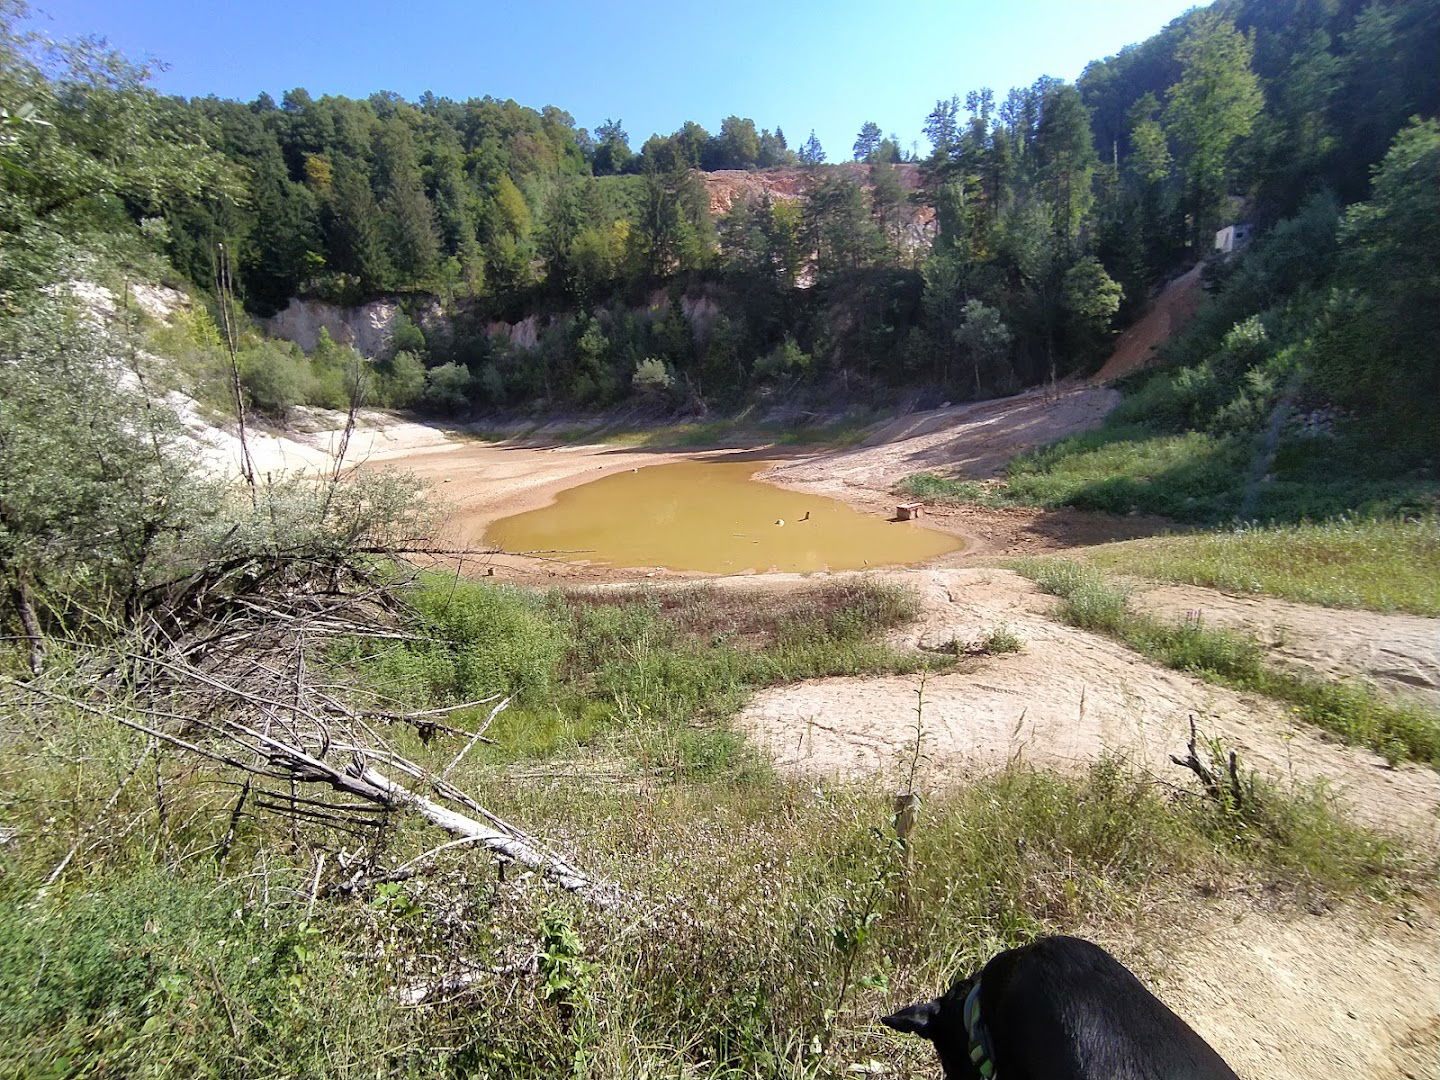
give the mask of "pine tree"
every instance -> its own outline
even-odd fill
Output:
[[[814,166],[824,163],[826,156],[813,128],[808,138],[799,151],[798,156],[801,163],[808,166]]]
[[[394,268],[404,283],[418,283],[427,278],[434,269],[440,253],[434,208],[425,193],[410,133],[404,122],[396,116],[386,123],[377,142],[377,166],[384,196],[385,231]]]
[[[867,121],[862,126],[853,147],[853,156],[855,161],[870,162],[875,158],[883,138],[882,132],[876,123],[872,121]]]
[[[326,213],[326,233],[334,270],[355,276],[362,291],[373,294],[389,285],[391,271],[380,226],[380,211],[365,175],[347,160],[336,167],[330,202]]]

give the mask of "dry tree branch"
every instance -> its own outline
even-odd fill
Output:
[[[1190,735],[1187,745],[1187,755],[1184,759],[1175,755],[1169,755],[1172,762],[1191,771],[1200,781],[1207,795],[1219,802],[1238,809],[1244,802],[1243,786],[1239,775],[1238,754],[1233,749],[1229,751],[1226,769],[1229,785],[1222,785],[1222,780],[1213,769],[1202,760],[1198,752],[1199,737],[1196,721],[1193,714],[1189,717]],[[1214,757],[1220,756],[1218,746]]]

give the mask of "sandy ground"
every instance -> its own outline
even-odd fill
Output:
[[[849,488],[887,490],[910,473],[938,470],[977,480],[997,475],[1008,461],[1022,451],[1097,426],[1121,398],[1116,390],[1070,382],[1061,384],[1054,393],[1043,387],[1010,397],[914,413],[898,419],[876,430],[857,448],[823,453],[780,465],[764,474],[763,479],[822,494],[842,495]]]
[[[1175,621],[1197,615],[1208,625],[1236,628],[1253,634],[1268,647],[1270,659],[1336,679],[1357,677],[1397,697],[1414,699],[1440,710],[1440,620],[1410,615],[1336,610],[1254,595],[1236,595],[1199,587],[1166,585],[1143,587],[1132,596],[1135,608]]]
[[[1041,765],[1075,768],[1111,753],[1182,783],[1187,776],[1168,761],[1170,753],[1183,753],[1191,715],[1205,734],[1223,739],[1249,767],[1285,783],[1324,781],[1357,819],[1380,828],[1399,830],[1429,846],[1440,842],[1440,773],[1417,766],[1388,767],[1376,754],[1323,739],[1313,728],[1293,722],[1282,705],[1257,696],[1233,692],[1154,665],[1114,641],[1055,621],[1049,614],[1055,601],[1025,579],[1005,569],[890,571],[884,576],[917,589],[924,606],[920,620],[897,634],[897,643],[932,650],[968,643],[1003,624],[1025,642],[1020,653],[965,661],[957,671],[929,677],[925,683],[920,739],[923,781],[936,787],[1017,758]],[[915,749],[918,676],[823,679],[760,691],[742,713],[739,724],[786,770],[828,776],[899,775]]]
[[[1289,919],[1235,905],[1233,912],[1218,911],[1199,936],[1178,939],[1159,977],[1148,979],[1158,994],[1218,1050],[1244,1080],[1326,1080],[1343,1077],[1370,1077],[1376,1080],[1440,1080],[1440,918],[1429,908],[1400,917],[1351,910]]]

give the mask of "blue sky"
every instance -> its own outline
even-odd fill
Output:
[[[987,85],[1002,94],[1043,74],[1074,80],[1087,63],[1150,35],[1195,3],[1184,0],[768,0],[585,2],[581,0],[535,0],[524,4],[447,0],[408,4],[389,0],[251,0],[222,4],[207,0],[35,0],[36,25],[55,37],[101,35],[132,58],[152,58],[170,65],[154,82],[164,92],[252,99],[263,89],[277,98],[290,87],[355,96],[391,89],[412,100],[425,90],[456,98],[490,95],[535,107],[556,104],[591,129],[609,117],[622,119],[636,149],[648,135],[694,119],[714,133],[725,115],[750,116],[762,127],[781,126],[794,147],[814,128],[831,160],[847,158],[856,133],[866,119],[923,146],[922,123],[936,99]]]

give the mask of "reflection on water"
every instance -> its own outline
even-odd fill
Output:
[[[624,567],[652,566],[717,573],[836,570],[914,563],[960,548],[960,540],[912,523],[899,523],[860,513],[836,500],[781,489],[751,479],[769,463],[700,461],[661,465],[613,475],[562,492],[554,505],[496,521],[485,533],[486,541],[511,552],[549,552],[558,557]]]

